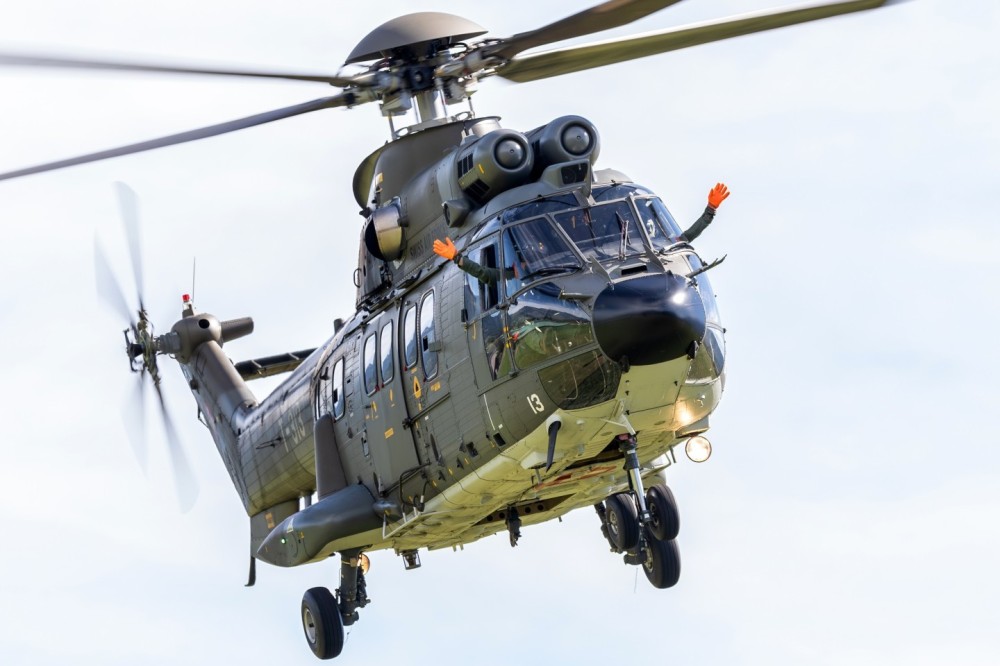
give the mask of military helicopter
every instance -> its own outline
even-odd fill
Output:
[[[385,23],[362,40],[345,60],[362,73],[317,76],[4,55],[3,64],[286,78],[327,83],[343,89],[336,95],[223,124],[5,174],[2,180],[213,136],[322,109],[378,102],[394,139],[361,161],[352,186],[362,217],[354,315],[336,322],[333,336],[317,348],[233,363],[222,346],[252,332],[251,318],[221,320],[184,299],[180,321],[157,336],[141,296],[137,220],[125,217],[140,303],[133,311],[98,249],[96,265],[102,292],[128,320],[124,345],[131,369],[150,381],[160,398],[161,356],[177,360],[250,518],[250,580],[253,584],[257,559],[286,568],[341,555],[341,578],[335,594],[320,586],[304,593],[300,614],[309,646],[320,659],[340,655],[348,627],[367,603],[365,552],[392,548],[410,569],[420,566],[419,550],[454,547],[503,531],[516,546],[523,527],[557,518],[574,509],[592,506],[611,549],[662,589],[679,580],[678,511],[664,474],[679,444],[696,462],[709,457],[709,417],[720,402],[725,380],[725,336],[707,273],[718,262],[704,262],[686,241],[663,201],[619,171],[595,168],[601,145],[597,127],[580,116],[563,116],[522,134],[472,112],[471,96],[480,80],[494,75],[521,83],[736,36],[878,7],[889,2],[850,1],[772,12],[532,54],[529,49],[631,23],[678,1],[616,0],[507,39],[482,38],[487,30],[461,17],[438,13],[411,14]],[[493,280],[471,276],[433,252],[433,240],[452,237],[463,257],[493,272]],[[248,388],[248,380],[285,373],[287,379],[260,402]],[[182,485],[187,463],[167,419],[170,447]]]

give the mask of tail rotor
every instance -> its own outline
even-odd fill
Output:
[[[182,510],[186,512],[192,508],[198,494],[198,486],[184,451],[165,400],[161,384],[162,378],[156,359],[161,352],[161,338],[157,336],[145,308],[140,229],[136,194],[125,183],[115,183],[131,262],[138,310],[131,310],[123,290],[112,269],[100,241],[95,236],[95,271],[98,293],[117,314],[129,323],[123,331],[126,352],[131,372],[138,374],[138,382],[124,415],[131,445],[141,466],[145,472],[147,455],[145,416],[145,392],[147,384],[152,386],[162,418],[177,496]]]

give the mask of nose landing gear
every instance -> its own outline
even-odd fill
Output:
[[[630,490],[610,496],[602,503],[596,504],[595,508],[601,520],[601,530],[611,547],[612,552],[623,553],[625,564],[641,565],[647,578],[653,586],[661,589],[671,587],[678,582],[680,574],[680,556],[675,539],[679,533],[680,520],[673,494],[665,484],[655,484],[644,492],[636,450],[636,444],[634,435],[622,435],[618,444],[625,457],[625,469],[629,477]]]

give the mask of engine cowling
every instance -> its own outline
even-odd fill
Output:
[[[497,129],[482,137],[466,150],[460,152],[455,161],[459,187],[471,199],[481,205],[503,191],[522,184],[528,180],[533,172],[534,158],[529,141],[525,135],[517,131],[506,129]]]
[[[545,125],[528,132],[527,137],[531,144],[534,155],[533,177],[537,177],[547,167],[555,164],[586,159],[593,165],[599,155],[600,149],[600,138],[596,127],[588,120],[579,116],[570,115],[558,118]]]

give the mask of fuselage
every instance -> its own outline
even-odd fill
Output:
[[[504,528],[504,512],[515,506],[526,524],[547,520],[626,488],[627,481],[615,443],[622,433],[635,433],[645,474],[657,474],[670,464],[669,449],[687,437],[708,429],[707,418],[721,398],[724,362],[723,332],[706,274],[686,277],[703,266],[660,199],[639,186],[596,182],[589,196],[574,191],[507,208],[489,217],[463,245],[463,256],[498,271],[496,280],[482,280],[434,256],[419,277],[371,310],[361,310],[261,403],[235,409],[228,429],[212,428],[217,441],[233,440],[221,449],[250,516],[319,492],[321,498],[347,485],[361,484],[384,509],[379,527],[329,542],[308,560],[348,547],[411,549],[444,547],[467,543]],[[317,453],[333,447],[342,476],[324,484],[317,476]],[[546,470],[550,425],[560,421],[551,468]],[[332,421],[332,436],[318,437],[316,423]],[[209,420],[218,407],[202,406]]]

